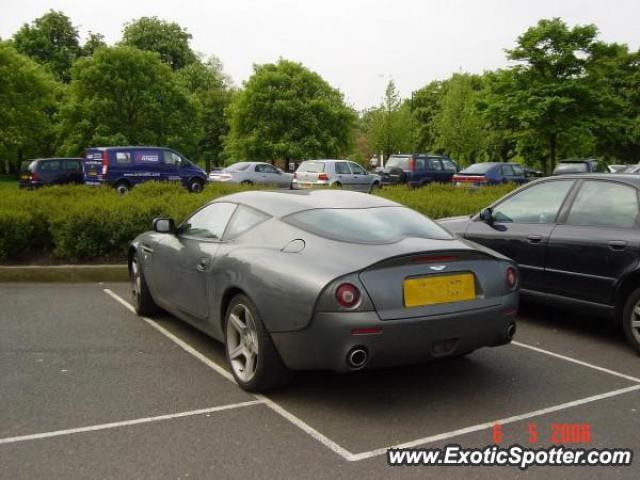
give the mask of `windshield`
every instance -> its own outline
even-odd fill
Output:
[[[305,161],[298,167],[298,172],[319,173],[324,171],[325,166],[324,162],[314,161]]]
[[[247,162],[238,162],[226,168],[227,171],[232,171],[230,172],[239,171],[243,171],[247,169],[251,163]]]
[[[409,170],[409,157],[391,156],[387,161],[384,168],[399,168],[405,170]]]
[[[587,163],[560,163],[555,167],[554,173],[583,173],[587,172]]]
[[[470,166],[466,168],[459,173],[464,174],[483,174],[487,173],[487,172],[496,165],[493,163],[478,163]]]
[[[379,207],[377,208],[345,209],[340,208],[307,210],[285,217],[284,221],[314,234],[330,239],[352,243],[384,244],[397,242],[407,237],[413,237],[433,239],[453,239],[452,235],[433,221],[419,213],[406,207]]]

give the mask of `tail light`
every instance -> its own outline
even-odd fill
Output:
[[[40,180],[40,178],[37,174],[36,172],[32,172],[29,177],[29,179],[31,182],[35,182]]]
[[[108,169],[108,153],[107,151],[103,151],[102,158],[102,175],[107,175]]]
[[[461,178],[457,175],[453,175],[451,181],[454,182],[460,182],[461,180]]]
[[[336,299],[339,305],[345,308],[352,308],[357,305],[360,299],[360,291],[353,285],[349,283],[343,283],[337,287],[335,294]]]
[[[318,180],[327,181],[330,179],[326,173],[320,173],[318,176]]]
[[[415,159],[414,157],[410,157],[409,160],[409,170],[413,172],[415,169]]]
[[[508,267],[506,271],[506,282],[508,287],[512,289],[516,287],[518,279],[517,273],[516,269],[512,267]]]

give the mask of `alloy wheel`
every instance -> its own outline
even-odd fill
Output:
[[[254,319],[248,307],[242,304],[236,304],[230,312],[227,320],[226,331],[226,338],[227,350],[230,362],[236,376],[244,382],[250,382],[256,374],[258,355],[258,338],[257,331]]]
[[[631,326],[630,330],[636,342],[640,343],[640,300],[634,306],[632,311],[630,320]]]

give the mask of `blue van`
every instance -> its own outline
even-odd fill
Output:
[[[126,147],[102,147],[90,148],[85,151],[84,172],[84,183],[88,185],[111,185],[120,193],[126,193],[135,185],[148,181],[180,181],[190,192],[200,192],[205,187],[207,176],[205,171],[174,150],[162,147],[146,147],[128,146]]]

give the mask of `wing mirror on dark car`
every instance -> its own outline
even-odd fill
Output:
[[[488,207],[481,210],[479,214],[479,219],[488,224],[492,224],[494,220],[493,212],[492,208]]]
[[[170,218],[155,218],[152,223],[153,230],[159,233],[167,233],[172,234],[176,232],[176,229],[174,220]]]

